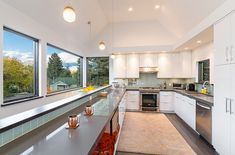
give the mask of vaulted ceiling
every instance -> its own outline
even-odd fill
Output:
[[[201,22],[204,18],[214,11],[214,10],[226,0],[2,0],[13,7],[26,14],[41,23],[59,33],[62,33],[69,38],[73,39],[86,44],[90,39],[89,27],[87,22],[91,20],[92,22],[92,37],[94,38],[101,33],[109,25],[115,24],[135,22],[139,23],[142,22],[148,22],[150,23],[155,22],[159,23],[162,27],[176,39],[180,38],[188,32],[196,25]],[[75,10],[77,15],[77,19],[75,23],[67,23],[63,20],[62,15],[63,8],[67,5],[71,5]],[[155,9],[155,5],[160,5],[160,9]],[[133,8],[133,11],[128,11],[129,6]]]

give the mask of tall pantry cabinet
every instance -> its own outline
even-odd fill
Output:
[[[235,93],[235,60],[235,13],[232,13],[227,16],[214,25],[214,35],[215,57],[215,75],[214,98],[214,104],[212,116],[213,116],[213,120],[212,125],[213,123],[212,134],[213,134],[212,138],[213,144],[217,152],[222,155],[234,155],[235,153]]]

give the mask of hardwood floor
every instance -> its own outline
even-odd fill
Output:
[[[181,119],[175,114],[165,114],[170,121],[175,127],[178,131],[184,138],[186,141],[197,154],[198,155],[217,155],[216,151],[204,140],[192,129]],[[136,153],[135,153],[117,152],[116,151],[116,155],[141,155]]]

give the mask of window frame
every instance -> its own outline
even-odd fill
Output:
[[[81,72],[82,74],[80,75],[81,77],[81,85],[77,87],[65,89],[64,90],[60,90],[54,91],[50,93],[47,92],[49,91],[46,91],[46,97],[47,97],[59,94],[66,93],[72,91],[78,90],[83,88],[83,79],[84,81],[83,76],[83,72],[84,64],[83,66],[84,57],[75,53],[72,52],[59,47],[54,45],[50,43],[47,43],[47,47],[49,46],[65,52],[78,57],[81,58]],[[47,71],[46,72],[46,78],[48,78],[47,73]],[[47,52],[48,52],[48,47],[46,51]],[[45,54],[47,55],[47,53]],[[47,70],[47,67],[46,69]]]
[[[96,57],[92,56],[94,57],[86,57],[86,85],[88,82],[88,58],[107,58],[109,61],[109,75],[108,75],[110,78],[110,58],[107,56]],[[108,77],[109,81],[110,83],[110,80]]]
[[[13,99],[5,101],[3,96],[3,106],[6,105],[18,103],[23,102],[34,99],[37,99],[39,96],[39,39],[37,39],[26,34],[10,28],[5,26],[3,26],[3,32],[5,31],[16,34],[17,35],[21,37],[29,39],[33,41],[34,42],[33,49],[34,49],[33,53],[34,57],[34,67],[33,65],[34,80],[33,85],[34,91],[32,95],[27,97],[17,99]],[[4,41],[4,37],[3,35],[3,39]],[[3,80],[3,84],[4,86],[4,82]],[[4,69],[3,72],[4,74]]]

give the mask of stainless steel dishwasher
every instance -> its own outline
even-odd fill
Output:
[[[212,144],[212,111],[211,106],[208,105],[208,104],[200,102],[197,101],[196,108],[196,131],[211,144]]]

